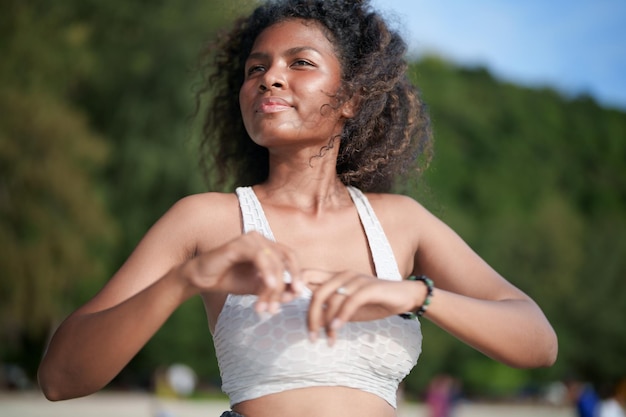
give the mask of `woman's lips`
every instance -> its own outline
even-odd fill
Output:
[[[288,102],[283,99],[275,97],[271,97],[269,98],[264,98],[259,104],[257,108],[257,112],[264,113],[274,113],[284,111],[290,109],[292,106]]]

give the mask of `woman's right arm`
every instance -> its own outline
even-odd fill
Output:
[[[149,340],[180,305],[192,296],[202,293],[223,292],[252,293],[259,295],[261,310],[281,299],[284,286],[276,277],[281,277],[286,266],[297,279],[297,265],[290,251],[255,234],[241,235],[236,203],[232,195],[204,194],[185,198],[173,206],[147,233],[125,263],[97,295],[69,316],[55,332],[40,365],[38,375],[41,388],[48,400],[60,400],[83,396],[96,392],[110,382]]]

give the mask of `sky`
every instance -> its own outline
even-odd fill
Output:
[[[592,96],[601,105],[626,111],[626,0],[371,0],[371,4],[387,18],[403,35],[413,53],[435,53],[459,65],[485,67],[499,79],[531,87],[551,87],[569,98],[584,94]]]

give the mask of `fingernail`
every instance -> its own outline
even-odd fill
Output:
[[[311,331],[309,331],[308,336],[309,336],[309,340],[311,343],[315,343],[317,340],[318,336],[317,332]]]
[[[257,312],[257,314],[259,318],[261,321],[265,321],[270,319],[274,316],[269,312],[265,311],[263,312]]]
[[[266,285],[271,288],[272,288],[276,287],[277,283],[277,280],[275,276],[271,275],[269,275],[266,280]]]
[[[272,301],[269,305],[268,309],[271,314],[273,314],[277,313],[280,309],[280,303],[275,301]]]
[[[338,318],[334,318],[332,322],[331,323],[331,329],[336,330],[337,330],[344,325],[342,324],[344,324],[342,320]]]
[[[267,311],[268,306],[266,302],[262,301],[258,301],[260,302],[257,302],[255,308],[258,313],[261,313]]]
[[[305,285],[300,281],[295,281],[294,284],[294,288],[297,293],[300,293],[304,291]]]
[[[287,303],[291,302],[295,298],[295,294],[291,293],[283,293],[281,296],[281,303]]]

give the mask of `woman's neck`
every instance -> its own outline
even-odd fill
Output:
[[[304,211],[319,212],[347,204],[351,204],[348,193],[336,174],[336,157],[330,154],[319,156],[283,159],[270,156],[270,170],[268,178],[264,183],[255,186],[255,191],[260,200],[267,204],[272,204],[297,207]]]

